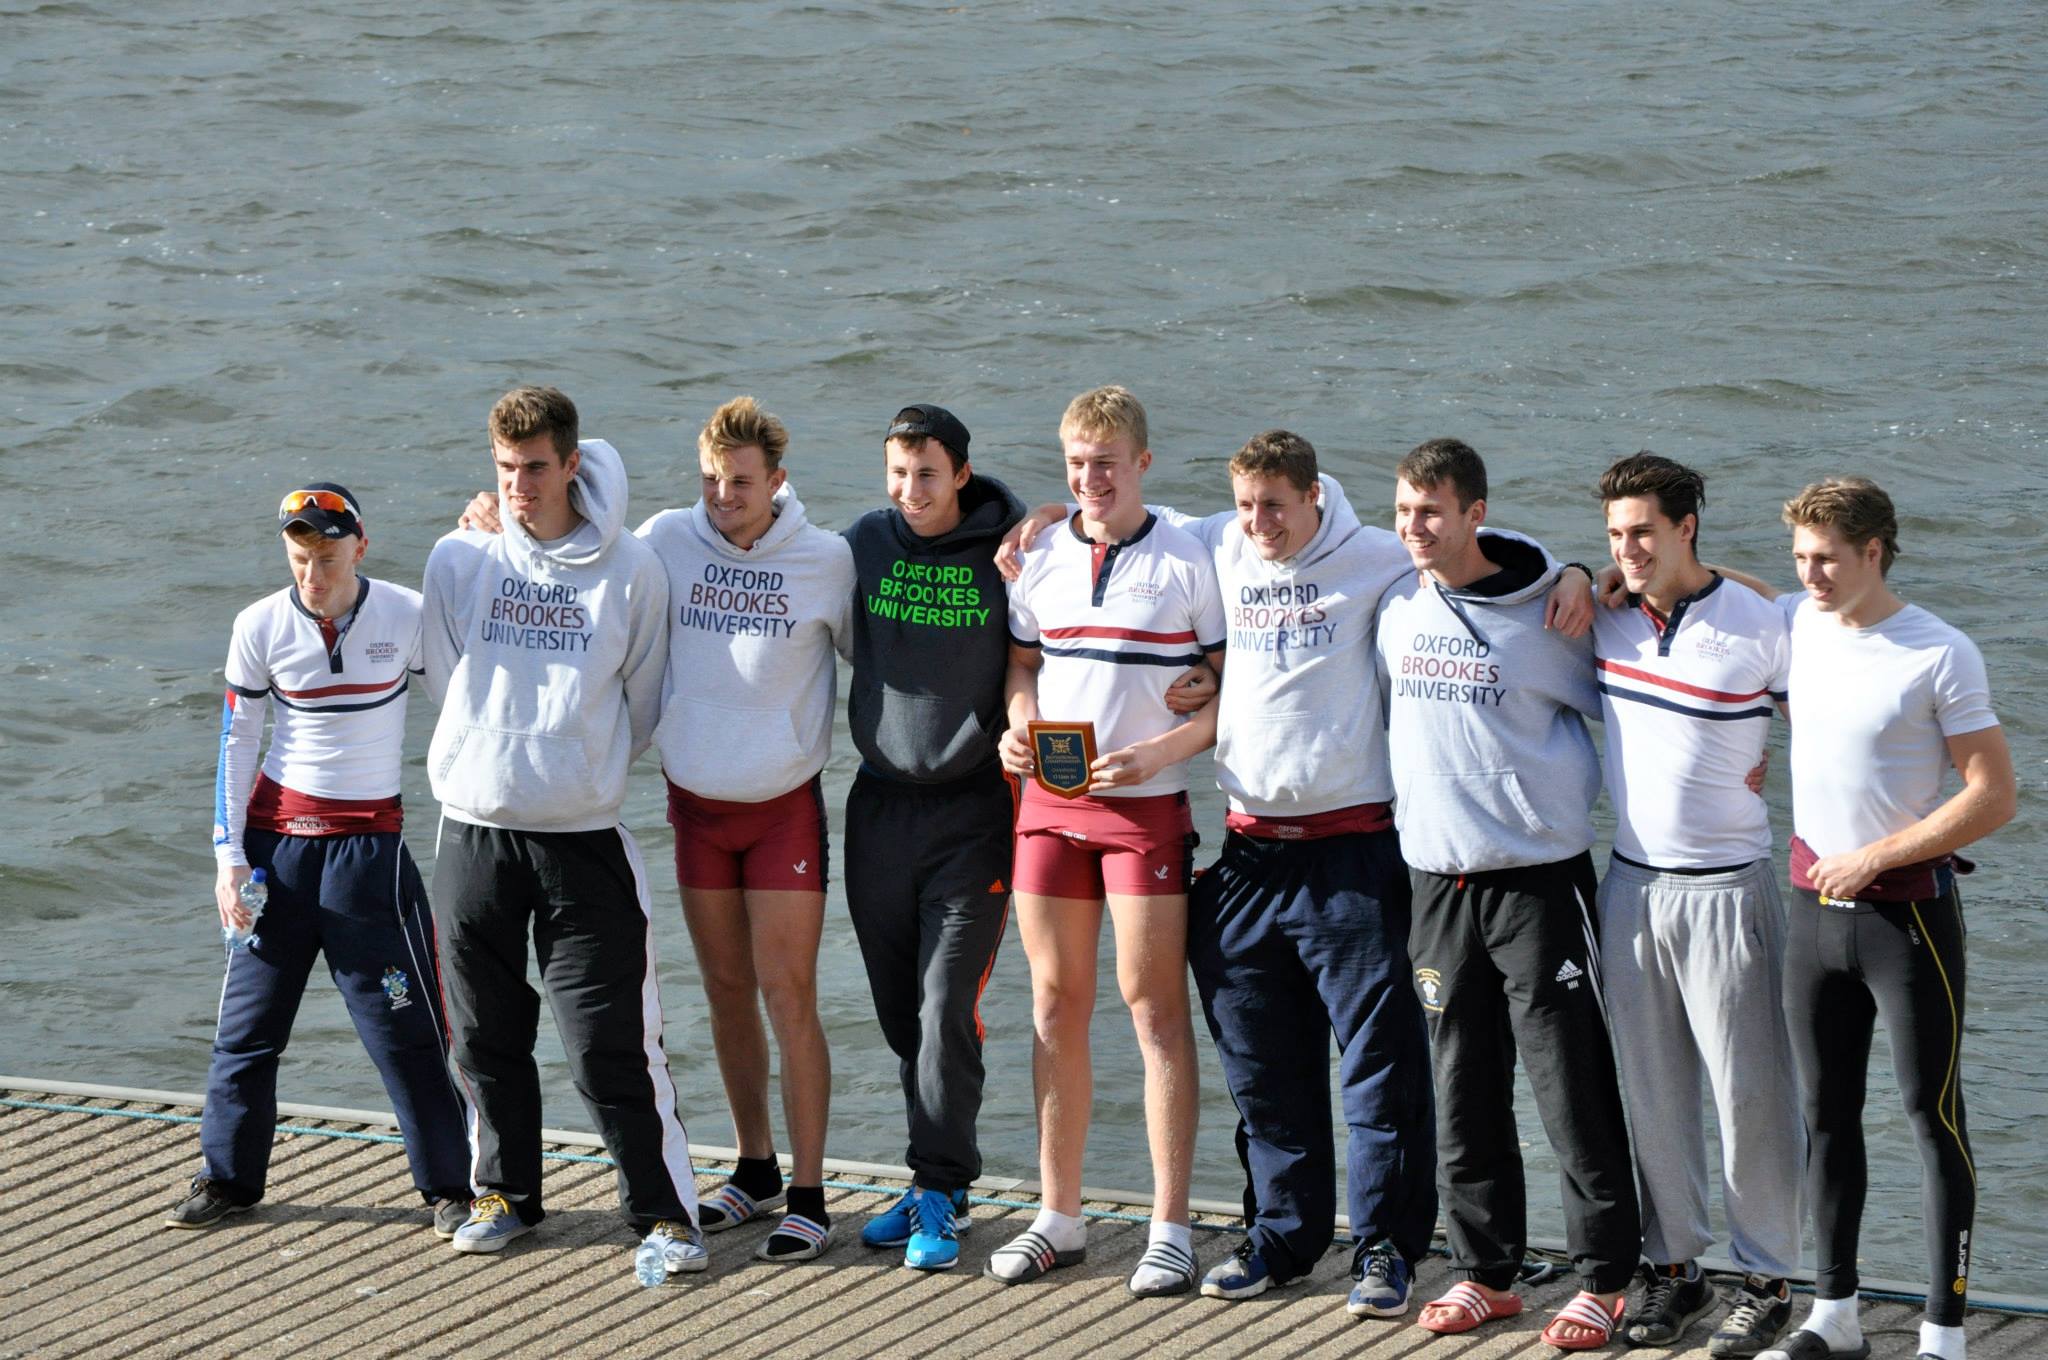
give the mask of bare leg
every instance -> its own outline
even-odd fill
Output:
[[[728,1100],[740,1156],[760,1159],[774,1155],[774,1144],[767,1099],[768,1055],[766,1034],[760,1017],[759,990],[753,960],[752,935],[741,889],[701,889],[685,887],[681,889],[684,916],[698,960],[701,982],[708,1001],[714,1051]]]
[[[1038,1120],[1042,1203],[1057,1213],[1079,1215],[1082,1163],[1092,1106],[1092,1066],[1088,1036],[1096,988],[1096,961],[1102,912],[1102,903],[1018,893],[1015,898],[1020,935],[1031,972],[1034,1024],[1033,1071]]]
[[[1111,895],[1108,900],[1116,940],[1118,981],[1130,1010],[1144,1066],[1144,1089],[1148,1139],[1153,1167],[1156,1221],[1185,1224],[1189,1221],[1188,1198],[1198,1106],[1198,1072],[1190,1015],[1186,953],[1186,896],[1139,896]]]
[[[779,1050],[781,1095],[792,1157],[792,1185],[820,1186],[830,1100],[831,1070],[828,1048],[817,1007],[817,962],[826,896],[822,892],[746,890],[745,901],[752,942],[752,972],[757,979]]]

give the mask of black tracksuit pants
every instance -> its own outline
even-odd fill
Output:
[[[910,1133],[906,1162],[919,1186],[949,1192],[963,1189],[982,1174],[976,1126],[984,1087],[983,1028],[977,1008],[1007,924],[1015,803],[1008,781],[998,772],[957,784],[930,787],[885,779],[863,770],[849,791],[845,822],[844,881],[850,916],[864,958],[878,1022],[898,1062]]]
[[[534,1055],[541,998],[526,981],[529,934],[573,1081],[617,1168],[622,1213],[637,1234],[659,1220],[695,1222],[696,1197],[688,1147],[664,1050],[646,874],[637,847],[623,827],[587,832],[543,833],[483,827],[445,820],[432,893],[455,1060],[475,1110],[473,1181],[481,1193],[503,1192],[526,1223],[543,1217],[540,1083]]]
[[[1512,1097],[1517,1053],[1528,1068],[1542,1123],[1559,1163],[1568,1245],[1585,1288],[1604,1293],[1625,1288],[1639,1263],[1640,1219],[1626,1128],[1599,982],[1594,873],[1588,854],[1567,861],[1455,876],[1413,870],[1414,920],[1410,944],[1417,989],[1430,1024],[1437,1110],[1438,1180],[1455,1275],[1499,1290],[1512,1286],[1526,1246],[1526,1194]]]
[[[1923,1215],[1931,1273],[1925,1315],[1938,1326],[1959,1326],[1964,1319],[1976,1186],[1959,1075],[1965,993],[1964,928],[1952,875],[1943,875],[1940,895],[1925,901],[1857,904],[1853,909],[1822,906],[1813,892],[1795,890],[1789,914],[1784,1000],[1809,1138],[1806,1181],[1817,1252],[1816,1294],[1823,1299],[1853,1298],[1858,1289],[1857,1249],[1867,1187],[1867,1168],[1862,1115],[1875,1019],[1881,1015],[1889,1032],[1894,1071],[1923,1162]]]

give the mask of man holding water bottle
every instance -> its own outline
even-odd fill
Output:
[[[448,1071],[431,923],[421,879],[401,838],[400,775],[407,691],[420,666],[420,596],[407,588],[356,574],[368,543],[356,500],[337,484],[319,482],[285,496],[278,515],[293,583],[241,611],[232,630],[215,797],[216,903],[229,946],[201,1130],[203,1166],[164,1226],[197,1230],[254,1205],[263,1195],[276,1116],[276,1074],[314,960],[322,953],[396,1111],[416,1187],[433,1208],[436,1234],[448,1239],[469,1215],[466,1109]],[[255,871],[263,872],[268,901],[257,922],[242,897]],[[272,699],[278,704],[270,746],[258,765],[262,731]]]

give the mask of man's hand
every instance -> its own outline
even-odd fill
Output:
[[[1618,567],[1611,564],[1601,567],[1594,577],[1594,596],[1601,607],[1612,609],[1623,607],[1626,603],[1628,593],[1623,575]]]
[[[1028,779],[1035,771],[1035,756],[1028,738],[1028,730],[1022,726],[1014,726],[1006,729],[999,740],[998,746],[1000,763],[1007,772],[1021,779]]]
[[[1744,781],[1749,791],[1758,796],[1762,795],[1770,763],[1771,753],[1766,747],[1761,753],[1759,760],[1747,773]]]
[[[1821,895],[1844,900],[1851,900],[1883,871],[1885,867],[1871,851],[1871,847],[1866,846],[1854,851],[1828,856],[1818,860],[1808,869],[1808,877]]]
[[[1177,715],[1186,715],[1200,710],[1213,701],[1220,692],[1220,681],[1215,672],[1205,661],[1185,671],[1173,681],[1165,693],[1164,700],[1168,710]]]
[[[1139,743],[1098,757],[1091,767],[1092,778],[1087,792],[1094,793],[1110,789],[1140,785],[1158,774],[1168,762],[1158,747],[1149,743]]]
[[[251,867],[244,865],[219,865],[215,887],[216,902],[220,920],[224,928],[245,929],[251,924],[250,914],[240,901],[240,888],[251,879]]]
[[[1065,504],[1047,503],[1036,508],[1016,524],[1005,536],[995,553],[994,564],[1005,581],[1014,582],[1021,573],[1021,556],[1032,546],[1041,530],[1066,519]]]
[[[478,530],[489,533],[501,533],[503,527],[500,519],[498,496],[492,492],[479,492],[466,507],[458,521],[458,528]]]
[[[1591,626],[1593,618],[1592,581],[1580,567],[1572,566],[1561,573],[1557,583],[1547,597],[1544,625],[1572,638],[1584,636]]]

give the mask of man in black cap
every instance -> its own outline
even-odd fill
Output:
[[[845,890],[883,1033],[899,1061],[909,1123],[908,1163],[915,1181],[897,1205],[865,1226],[861,1240],[873,1248],[905,1247],[905,1265],[928,1271],[950,1268],[958,1258],[957,1232],[968,1224],[966,1188],[982,1171],[975,1130],[984,1079],[979,1001],[1007,921],[1013,814],[1012,790],[997,761],[1008,650],[1005,586],[993,563],[995,549],[1024,508],[1002,483],[974,473],[968,461],[969,431],[942,406],[919,404],[902,408],[884,434],[889,507],[868,512],[846,531],[857,569],[849,723],[863,762],[848,797],[845,824]]]
[[[311,968],[322,953],[395,1109],[416,1188],[434,1208],[437,1235],[449,1238],[469,1214],[467,1114],[447,1067],[432,926],[420,877],[401,837],[400,781],[407,693],[421,665],[421,597],[405,587],[357,575],[367,542],[357,501],[337,484],[315,483],[285,496],[277,515],[293,582],[239,613],[232,631],[215,798],[216,903],[221,924],[246,934],[252,923],[239,895],[256,871],[265,875],[268,896],[252,942],[229,947],[201,1128],[202,1169],[164,1222],[170,1228],[202,1229],[255,1204],[263,1196],[275,1122],[277,1071]],[[278,705],[268,753],[257,759],[270,700]]]

